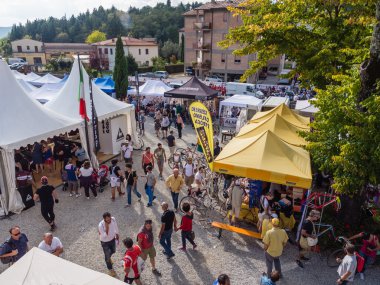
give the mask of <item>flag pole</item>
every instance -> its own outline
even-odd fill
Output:
[[[89,140],[88,125],[87,118],[85,115],[84,120],[85,132],[85,136],[87,147],[87,154],[89,158],[91,165],[92,163],[91,151],[90,148],[91,148]],[[80,75],[82,73],[81,68],[80,60],[79,55],[78,53],[77,55],[79,70]],[[82,92],[84,93],[84,82],[82,82],[82,86],[79,88],[82,88]],[[82,77],[83,79],[83,74]]]

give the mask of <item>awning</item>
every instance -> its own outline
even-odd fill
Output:
[[[165,92],[164,97],[177,98],[181,98],[195,100],[210,100],[214,98],[218,95],[218,91],[215,90],[209,87],[203,83],[196,77],[192,77],[191,79],[181,86],[172,90]]]

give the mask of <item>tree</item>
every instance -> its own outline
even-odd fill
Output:
[[[162,57],[163,57],[169,61],[171,56],[173,55],[177,57],[180,51],[179,45],[169,40],[170,41],[165,42],[162,48],[161,49],[161,53]]]
[[[153,71],[158,71],[165,70],[165,60],[163,58],[159,57],[154,57],[152,58],[153,66]]]
[[[10,40],[6,38],[2,38],[4,39],[0,39],[0,55],[3,57],[10,57],[12,54],[12,48]]]
[[[68,33],[64,32],[59,33],[57,36],[56,36],[54,41],[57,42],[65,43],[70,42],[70,39]]]
[[[115,82],[115,90],[116,96],[119,100],[120,99],[124,100],[125,97],[127,92],[128,84],[128,74],[127,63],[126,58],[124,54],[123,43],[120,36],[117,39],[116,45],[115,58],[115,63],[113,75],[113,79]]]
[[[131,53],[128,53],[128,55],[126,57],[128,73],[128,75],[134,75],[134,74],[138,69],[138,65],[135,59]]]
[[[231,29],[226,39],[219,44],[224,48],[238,43],[239,48],[235,49],[234,54],[242,56],[257,53],[257,61],[251,62],[250,68],[244,73],[243,80],[253,74],[261,68],[267,65],[268,60],[272,59],[281,54],[286,54],[288,58],[297,62],[297,66],[295,72],[299,73],[304,82],[308,80],[320,89],[334,82],[333,76],[341,74],[348,74],[353,64],[359,64],[368,53],[369,41],[371,34],[371,26],[374,22],[374,10],[373,1],[360,0],[356,1],[350,0],[334,1],[318,0],[302,1],[286,0],[280,1],[258,0],[249,0],[230,10],[242,18],[243,24],[235,28]]]
[[[91,32],[92,33],[88,35],[86,39],[86,43],[90,44],[98,42],[105,41],[106,39],[106,34],[97,30],[95,30]]]

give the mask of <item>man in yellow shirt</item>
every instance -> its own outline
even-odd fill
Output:
[[[265,254],[266,263],[267,269],[267,275],[270,276],[273,268],[274,263],[275,270],[278,271],[279,275],[282,276],[281,271],[280,256],[282,255],[283,249],[289,239],[285,230],[279,228],[279,218],[273,218],[272,221],[273,228],[267,231],[263,239]]]
[[[179,195],[181,188],[184,184],[184,180],[183,180],[182,176],[179,175],[179,170],[176,168],[173,169],[173,174],[169,176],[166,180],[166,185],[169,189],[171,192],[171,194],[174,206],[176,213],[178,210],[178,203]]]

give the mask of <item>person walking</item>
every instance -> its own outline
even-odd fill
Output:
[[[163,212],[161,219],[161,227],[159,235],[160,244],[164,249],[163,254],[167,255],[167,259],[169,259],[175,256],[171,248],[171,238],[173,231],[173,227],[177,226],[176,225],[176,220],[175,213],[171,210],[169,210],[169,205],[165,202],[164,201],[161,205]]]
[[[147,166],[147,178],[145,187],[146,193],[148,197],[148,202],[147,207],[151,207],[154,199],[154,188],[156,184],[156,179],[152,171],[152,167],[151,166]]]
[[[123,240],[124,245],[127,249],[123,258],[124,264],[124,269],[125,275],[124,282],[128,284],[132,284],[134,280],[137,285],[141,285],[140,275],[141,273],[139,268],[138,259],[142,252],[140,247],[138,245],[134,245],[132,239],[128,237]]]
[[[233,186],[230,191],[231,204],[232,208],[230,212],[229,213],[229,221],[231,225],[235,225],[237,220],[239,219],[241,207],[243,199],[243,196],[245,193],[244,189],[240,186],[241,182],[238,178],[235,182],[234,186]]]
[[[116,251],[116,245],[119,241],[119,231],[117,223],[115,218],[111,216],[110,212],[105,212],[103,215],[103,220],[99,222],[98,229],[99,236],[102,248],[104,253],[106,265],[110,276],[116,276],[116,273],[113,268],[113,263],[111,257]]]
[[[191,157],[190,156],[187,160],[187,161],[184,166],[184,173],[183,171],[184,179],[185,183],[188,189],[188,195],[191,195],[192,185],[194,181],[195,170],[196,170],[195,166]]]
[[[10,235],[10,238],[5,241],[0,248],[0,258],[3,259],[2,262],[5,262],[4,258],[10,261],[6,263],[9,263],[15,262],[18,260],[26,254],[29,249],[28,244],[28,240],[27,236],[23,233],[22,234],[19,226],[13,226],[9,231]]]
[[[164,113],[161,123],[161,128],[163,137],[161,138],[164,139],[168,136],[167,133],[168,128],[170,124],[170,121],[167,114],[165,113]]]
[[[138,178],[135,170],[133,170],[132,165],[127,163],[126,166],[125,176],[125,180],[127,196],[127,203],[125,206],[125,207],[129,207],[131,205],[132,201],[132,190],[138,198],[139,203],[141,200],[141,195],[137,190],[137,182]]]
[[[74,194],[74,192],[77,199],[81,195],[78,190],[78,180],[77,176],[79,172],[79,171],[76,166],[73,165],[72,158],[69,158],[68,163],[65,165],[64,170],[67,174],[67,178],[68,188],[70,193],[69,195],[71,198]]]
[[[178,138],[181,139],[182,137],[182,130],[184,127],[184,123],[182,118],[180,114],[177,114],[176,123],[177,128],[178,132]]]
[[[41,143],[35,142],[32,149],[32,159],[34,164],[36,168],[36,173],[39,173],[39,169],[40,169],[42,173],[44,169],[43,166],[43,151]]]
[[[115,190],[117,190],[120,196],[124,195],[126,193],[121,191],[121,180],[123,177],[122,172],[119,166],[117,165],[118,161],[117,159],[113,159],[111,162],[112,165],[109,168],[110,176],[111,194],[111,198],[113,202],[115,199]]]
[[[90,198],[89,193],[90,187],[94,197],[97,198],[97,192],[95,187],[91,187],[91,184],[93,184],[93,171],[94,171],[89,161],[87,159],[83,164],[79,171],[79,177],[81,186],[84,188],[86,198],[87,198],[88,201]]]
[[[348,242],[345,246],[345,252],[346,254],[343,259],[337,258],[337,262],[340,263],[339,267],[337,271],[339,275],[339,277],[336,282],[339,285],[345,285],[349,283],[347,282],[353,282],[357,266],[357,259],[355,255],[355,246],[349,243]]]
[[[174,206],[176,213],[178,210],[178,203],[179,195],[181,188],[184,184],[184,180],[183,180],[182,176],[179,175],[179,171],[178,168],[174,168],[176,169],[173,169],[173,174],[169,176],[166,180],[166,185],[171,192],[171,194]]]
[[[58,257],[63,253],[63,246],[59,238],[55,237],[53,237],[53,234],[49,232],[44,234],[43,239],[40,243],[38,247],[40,249],[50,253]]]
[[[77,158],[76,165],[79,169],[81,167],[86,160],[88,160],[88,157],[85,150],[84,149],[81,144],[75,144],[75,146],[73,150],[74,152],[75,157]]]
[[[287,242],[288,238],[287,234],[284,230],[279,228],[279,219],[275,218],[272,221],[273,228],[267,232],[263,239],[265,255],[267,270],[267,275],[271,277],[273,265],[274,264],[275,269],[279,274],[281,278],[281,270],[280,257]]]
[[[122,145],[121,149],[121,153],[125,163],[128,163],[133,164],[133,156],[132,158],[133,152],[133,148],[128,140],[126,140]]]
[[[309,257],[308,256],[311,250],[311,246],[309,243],[308,239],[314,240],[317,239],[314,223],[320,219],[320,212],[316,210],[311,210],[308,216],[302,226],[300,238],[299,243],[299,255],[296,261],[297,265],[301,267],[301,268],[305,268],[301,260],[309,261]]]
[[[146,147],[146,148],[143,154],[142,155],[142,167],[145,174],[146,175],[147,173],[146,168],[149,164],[152,168],[153,169],[154,167],[154,156],[150,151],[150,147]]]
[[[159,179],[162,180],[163,180],[163,176],[162,175],[164,163],[166,163],[167,159],[165,151],[163,148],[161,143],[158,143],[158,147],[154,150],[154,156],[156,160],[159,171]]]
[[[140,229],[137,235],[137,239],[139,247],[141,248],[142,252],[141,256],[144,261],[149,257],[152,268],[152,273],[158,276],[161,276],[161,273],[156,269],[155,264],[156,250],[154,246],[154,237],[152,227],[152,220],[148,219],[149,220],[145,220],[144,224]]]
[[[140,133],[141,136],[144,136],[145,129],[145,125],[146,119],[144,113],[144,112],[145,111],[141,110],[139,115],[138,118]]]
[[[48,184],[48,179],[46,176],[42,176],[40,181],[42,185],[36,192],[34,195],[33,199],[36,201],[40,200],[41,204],[41,213],[43,217],[49,224],[51,228],[51,231],[54,231],[56,227],[55,223],[54,204],[55,203],[59,203],[57,192],[56,192],[54,187]]]
[[[169,136],[167,138],[168,145],[171,157],[172,155],[173,157],[175,150],[176,144],[174,134],[173,136],[173,132],[171,129]]]
[[[180,227],[175,227],[175,231],[181,230],[181,234],[182,246],[179,250],[186,251],[186,240],[188,240],[192,245],[195,250],[197,246],[195,243],[193,239],[193,234],[192,228],[193,214],[190,210],[190,204],[188,203],[184,203],[182,207],[182,209],[185,214],[186,215],[182,216],[181,223]]]

